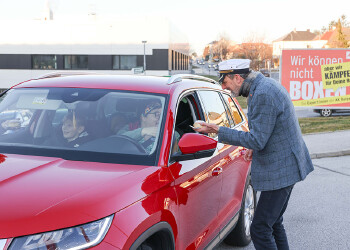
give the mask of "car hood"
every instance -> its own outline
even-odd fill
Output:
[[[139,166],[104,163],[69,161],[57,158],[16,155],[9,154],[5,155],[0,155],[0,238],[8,238],[48,231],[74,226],[96,220],[112,214],[141,199],[153,191],[151,185],[145,189],[144,184],[146,177],[158,171],[160,167]]]

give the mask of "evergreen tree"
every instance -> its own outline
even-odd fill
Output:
[[[337,38],[337,46],[335,47],[340,48],[348,48],[349,46],[349,42],[346,38],[342,30],[342,23],[340,19],[339,19],[337,23],[337,33],[338,31]]]

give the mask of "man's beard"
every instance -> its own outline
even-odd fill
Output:
[[[231,95],[234,99],[235,98],[239,96],[239,94],[232,91],[231,90]]]

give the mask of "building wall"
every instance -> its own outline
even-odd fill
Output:
[[[32,54],[0,54],[0,88],[7,88],[17,83],[49,73],[55,71],[65,71],[64,62],[64,57],[67,55],[54,55],[56,60],[55,68],[51,67],[50,69],[42,69],[34,68]],[[87,55],[88,62],[86,69],[76,69],[71,71],[96,71],[97,73],[118,74],[132,74],[132,70],[113,69],[113,55]],[[170,75],[168,52],[168,49],[155,49],[151,55],[146,55],[146,75]],[[136,67],[143,67],[143,63],[144,55],[136,55],[136,60],[137,64]],[[38,54],[33,55],[37,56]]]
[[[19,21],[0,23],[1,34],[0,47],[0,88],[7,88],[19,82],[40,76],[53,71],[72,70],[65,67],[67,56],[86,56],[87,66],[77,71],[88,70],[111,74],[132,74],[131,69],[113,69],[115,56],[136,56],[136,67],[143,67],[144,53],[146,57],[146,75],[166,75],[180,73],[189,73],[189,45],[186,37],[167,21],[156,18],[148,18],[140,20],[123,18],[120,22],[107,23],[101,22],[78,23],[51,21]],[[33,63],[34,57],[40,55],[50,55],[55,56],[55,64],[45,69],[37,67],[38,63]],[[144,47],[143,41],[147,41]]]
[[[87,68],[77,69],[65,69],[65,56],[69,56],[71,55],[48,54],[51,56],[55,56],[56,62],[55,66],[45,69],[36,68],[33,61],[33,57],[41,55],[39,54],[0,54],[0,89],[8,88],[20,82],[24,81],[57,71],[77,71],[81,72],[88,71],[95,72],[99,74],[118,74],[122,75],[127,74],[133,74],[132,69],[125,70],[119,69],[113,69],[113,57],[116,55],[85,55],[87,58]],[[189,73],[189,58],[188,56],[176,51],[170,51],[167,49],[154,49],[150,55],[146,55],[146,75],[158,75],[162,76],[167,75],[171,75],[181,73]],[[131,55],[136,57],[136,67],[143,67],[144,55]]]
[[[50,73],[56,72],[58,71],[46,70],[19,70],[21,71],[15,70],[0,70],[0,89],[6,89],[11,87],[19,83],[26,81],[30,79],[35,79]],[[97,74],[118,75],[130,75],[134,74],[130,71],[132,70],[122,71],[117,71],[119,72],[106,70],[100,71],[87,71],[90,72],[96,72]],[[167,70],[163,71],[159,70],[155,71],[149,70],[150,71],[146,71],[146,75],[159,76],[164,76],[169,75],[169,71]],[[80,72],[84,72],[86,71],[80,70],[78,71]],[[74,72],[76,71],[71,71]]]

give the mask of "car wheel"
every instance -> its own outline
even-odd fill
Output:
[[[320,115],[324,117],[328,117],[332,115],[332,110],[330,109],[321,109],[320,111]]]
[[[156,249],[154,248],[150,245],[146,243],[143,243],[142,245],[137,248],[137,250],[151,250]]]
[[[250,181],[250,177],[249,175],[246,184],[246,186],[242,202],[239,218],[236,226],[227,236],[224,240],[225,244],[240,246],[244,246],[248,245],[251,241],[250,229],[251,225],[254,215],[256,207],[256,192],[253,188]]]

